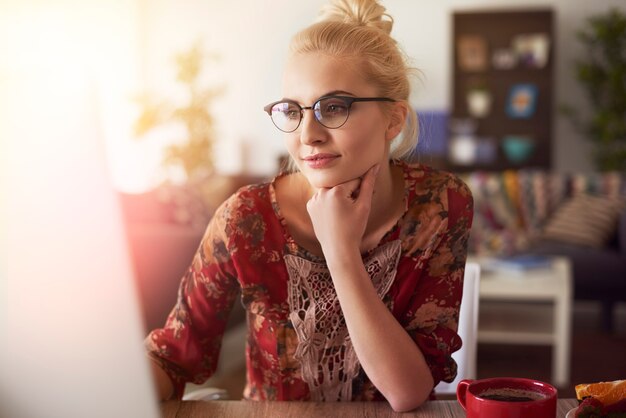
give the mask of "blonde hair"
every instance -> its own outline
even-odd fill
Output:
[[[386,13],[386,9],[375,0],[333,0],[322,8],[318,21],[295,35],[291,41],[290,54],[320,52],[335,57],[360,59],[363,64],[360,68],[366,80],[377,88],[380,95],[404,103],[408,110],[407,119],[401,134],[393,141],[390,157],[396,159],[407,159],[414,151],[417,144],[418,123],[415,111],[409,102],[410,88],[409,76],[415,71],[408,66],[406,57],[390,34],[393,24],[393,18]]]

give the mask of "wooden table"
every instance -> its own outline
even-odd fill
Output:
[[[333,403],[297,402],[267,402],[245,401],[212,401],[208,402],[194,401],[169,401],[161,404],[162,418],[184,418],[191,417],[195,418],[210,417],[230,418],[251,417],[284,417],[307,418],[329,417],[354,418],[368,417],[373,418],[409,417],[456,418],[466,417],[462,407],[455,401],[430,401],[413,411],[406,413],[395,413],[386,402],[355,402]],[[563,418],[570,409],[574,408],[577,404],[576,399],[559,399],[556,418]]]

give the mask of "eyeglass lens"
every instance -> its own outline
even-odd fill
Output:
[[[344,99],[337,97],[323,98],[315,102],[312,108],[316,119],[324,126],[331,129],[340,127],[345,123],[349,115],[349,104]],[[271,117],[274,124],[281,130],[287,132],[291,132],[297,129],[303,116],[303,108],[293,102],[281,102],[274,105],[271,110]]]

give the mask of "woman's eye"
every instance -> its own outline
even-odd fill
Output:
[[[281,111],[285,118],[292,120],[299,120],[301,111],[298,107],[291,103],[285,103],[282,108]]]
[[[289,110],[285,112],[286,117],[290,119],[298,119],[300,116],[300,112],[297,110]]]
[[[343,113],[347,110],[345,103],[341,102],[332,102],[334,103],[329,103],[324,106],[324,112],[328,114],[332,114]]]

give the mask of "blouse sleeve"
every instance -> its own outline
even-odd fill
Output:
[[[456,376],[457,365],[450,355],[461,347],[461,340],[457,333],[460,303],[462,295],[464,274],[469,234],[473,215],[473,202],[471,193],[465,184],[457,180],[452,187],[447,187],[447,225],[430,256],[425,262],[421,276],[410,300],[408,314],[406,318],[405,328],[420,348],[430,369],[436,386],[441,381],[452,382]]]
[[[174,387],[174,396],[181,399],[186,382],[202,383],[212,375],[216,369],[222,338],[233,303],[239,291],[239,287],[232,261],[228,250],[226,233],[227,223],[227,211],[225,203],[216,212],[209,224],[191,264],[181,281],[178,292],[177,302],[169,315],[163,328],[152,331],[146,339],[145,343],[150,357],[159,364],[172,380]]]

